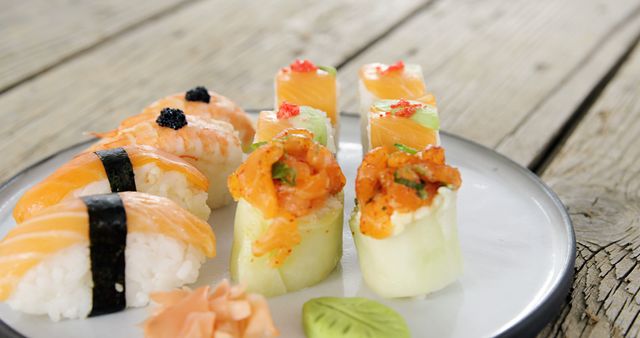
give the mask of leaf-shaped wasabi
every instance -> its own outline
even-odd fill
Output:
[[[322,297],[309,300],[303,305],[303,322],[305,333],[308,338],[339,338],[343,337],[356,338],[410,338],[410,333],[404,318],[392,309],[375,301],[364,298],[348,298]]]

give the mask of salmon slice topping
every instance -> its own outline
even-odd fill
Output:
[[[17,223],[22,223],[37,211],[57,203],[70,196],[73,192],[94,182],[108,179],[104,167],[96,154],[90,152],[79,154],[42,181],[30,189],[21,197],[13,211],[13,215]],[[149,146],[139,145],[128,145],[123,147],[127,153],[134,170],[148,164],[153,164],[163,170],[170,171],[176,171],[184,175],[191,184],[205,191],[208,189],[209,182],[207,178],[193,166],[182,159],[176,156]]]
[[[414,72],[409,71],[409,66],[405,65],[401,60],[396,63],[391,65],[376,63],[367,64],[361,67],[359,74],[360,79],[368,91],[377,99],[403,99],[418,101],[424,103],[435,105],[435,100],[434,96],[427,92],[422,75],[420,71]]]
[[[337,90],[336,71],[332,67],[318,66],[307,60],[296,60],[294,63],[287,67],[282,68],[277,74],[275,79],[276,95],[276,105],[280,106],[284,101],[301,106],[308,106],[325,112],[330,119],[333,126],[336,126],[339,117],[337,109]]]
[[[461,178],[458,169],[448,166],[445,162],[444,148],[438,147],[430,147],[422,151],[417,151],[404,146],[402,151],[390,152],[382,147],[375,148],[366,154],[361,165],[358,170],[356,180],[356,200],[361,213],[360,224],[360,229],[363,234],[379,239],[386,238],[392,234],[393,228],[390,218],[394,211],[406,213],[412,212],[421,207],[431,205],[439,187],[445,186],[457,191],[461,184]]]
[[[303,129],[287,129],[275,138],[251,153],[247,159],[228,179],[228,186],[235,200],[242,198],[261,211],[264,217],[272,222],[268,229],[253,245],[253,255],[260,256],[271,253],[271,266],[280,266],[301,240],[297,227],[297,219],[323,207],[327,199],[340,192],[345,184],[346,180],[335,158],[327,148],[314,142],[312,133]]]
[[[23,276],[31,269],[48,257],[74,245],[89,245],[89,218],[86,205],[80,198],[66,200],[35,213],[33,217],[11,230],[0,243],[0,301],[9,297]],[[169,199],[138,192],[123,192],[119,194],[125,206],[128,233],[150,233],[161,234],[197,248],[207,257],[214,257],[216,253],[215,236],[209,224],[181,208]]]
[[[231,286],[228,280],[224,280],[212,290],[209,286],[204,286],[192,291],[185,289],[153,293],[149,296],[159,306],[151,316],[143,325],[145,338],[171,338],[175,337],[208,338],[222,337],[235,338],[266,338],[279,336],[279,332],[274,323],[266,299],[258,294],[247,294],[243,286]]]

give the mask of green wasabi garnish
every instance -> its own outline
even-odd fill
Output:
[[[390,308],[375,301],[364,298],[347,298],[324,297],[312,299],[306,302],[303,307],[303,324],[306,336],[312,338],[410,338],[410,332],[404,319],[396,312]]]

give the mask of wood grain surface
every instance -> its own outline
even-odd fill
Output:
[[[541,152],[545,144],[572,114],[577,105],[625,50],[640,31],[640,22],[631,20],[638,17],[638,1],[491,1],[440,1],[373,46],[342,69],[343,88],[352,88],[356,80],[355,72],[362,63],[380,60],[391,62],[402,59],[422,64],[428,88],[436,94],[444,129],[479,142],[492,148],[501,145],[498,150],[526,166]],[[355,91],[344,91],[344,107],[348,110],[357,109]],[[513,141],[513,134],[517,134],[517,141]]]
[[[113,129],[122,118],[136,113],[156,98],[203,84],[252,109],[273,106],[272,78],[278,68],[299,57],[339,67],[342,111],[356,112],[356,73],[361,64],[374,61],[391,62],[401,59],[423,65],[428,88],[437,95],[444,129],[494,148],[542,175],[568,207],[575,226],[578,245],[576,276],[571,294],[557,319],[541,332],[539,337],[640,337],[640,227],[640,47],[640,2],[632,0],[513,0],[401,0],[392,2],[379,0],[276,1],[168,0],[149,1],[41,0],[18,1],[0,0],[0,154],[0,182],[5,180],[23,168],[49,154],[86,138],[81,132]]]
[[[142,1],[115,0],[105,1],[49,0],[30,0],[26,1],[0,0],[0,64],[0,93],[49,69],[83,51],[91,48],[148,20],[156,19],[186,3],[186,0],[166,0]]]
[[[222,92],[246,107],[267,107],[273,104],[273,77],[278,68],[301,56],[312,58],[322,64],[336,64],[374,39],[399,20],[424,6],[425,2],[406,0],[374,6],[367,0],[350,1],[335,0],[322,2],[304,1],[270,3],[247,1],[204,1],[182,8],[171,15],[149,23],[102,45],[0,96],[1,140],[0,151],[7,152],[0,173],[0,180],[4,180],[21,168],[56,150],[82,140],[81,132],[92,130],[109,130],[126,116],[132,115],[157,98],[201,84]],[[242,12],[242,20],[227,19]]]
[[[581,122],[545,172],[542,177],[559,195],[566,205],[573,220],[578,243],[576,273],[571,300],[563,309],[560,318],[543,332],[541,336],[568,337],[619,337],[623,336],[636,337],[640,335],[640,298],[637,294],[640,290],[640,174],[640,63],[640,51],[637,47],[634,53]]]

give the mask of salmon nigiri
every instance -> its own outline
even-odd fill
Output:
[[[230,123],[238,133],[244,148],[251,144],[255,131],[252,122],[246,113],[235,103],[229,99],[215,92],[208,90],[205,87],[199,86],[188,90],[190,91],[170,95],[152,103],[148,106],[139,114],[126,119],[120,124],[120,128],[127,128],[150,117],[156,118],[164,108],[169,107],[183,111],[185,115],[189,115],[215,119]],[[110,136],[105,134],[102,136]]]
[[[148,145],[180,157],[198,169],[209,179],[208,204],[211,208],[220,207],[230,202],[231,198],[225,184],[227,176],[241,163],[242,157],[241,143],[236,132],[230,124],[226,122],[197,116],[186,115],[180,109],[170,108],[164,108],[158,116],[148,116],[132,126],[119,128],[114,132],[110,132],[108,137],[104,137],[97,143],[89,148],[88,151],[102,150],[134,144]]]
[[[259,143],[269,141],[285,130],[293,128],[298,129],[305,129],[311,131],[314,135],[314,140],[322,145],[327,147],[331,152],[336,153],[336,147],[333,135],[333,129],[329,120],[324,112],[307,106],[301,106],[284,102],[280,106],[277,111],[261,111],[258,118],[256,136],[254,142]]]
[[[277,74],[275,80],[276,102],[276,107],[279,107],[284,101],[298,105],[307,106],[318,109],[324,112],[330,119],[335,132],[338,133],[339,115],[337,97],[337,82],[336,77],[337,73],[335,68],[326,66],[318,66],[307,60],[295,60],[292,64],[281,69]]]
[[[0,243],[0,299],[16,310],[32,314],[48,314],[52,320],[67,318],[81,318],[119,311],[127,307],[145,306],[150,292],[168,290],[197,280],[200,266],[206,258],[215,256],[215,237],[210,225],[183,209],[167,198],[136,192],[123,192],[69,199],[35,213],[33,217],[11,230]]]
[[[439,118],[435,106],[415,101],[402,100],[386,100],[376,101],[370,108],[368,114],[368,125],[365,133],[366,141],[363,145],[364,152],[379,146],[384,147],[389,151],[397,150],[397,146],[405,146],[414,149],[421,150],[430,145],[439,145]]]
[[[387,65],[380,63],[371,63],[363,65],[359,72],[359,93],[361,120],[361,129],[362,143],[365,144],[366,138],[367,115],[372,104],[377,100],[392,99],[403,99],[417,101],[436,107],[435,97],[426,90],[421,66],[417,64],[406,64],[402,61],[399,61],[391,65]]]
[[[206,203],[209,180],[192,165],[178,157],[149,146],[139,145],[129,145],[124,147],[79,154],[52,174],[26,192],[17,203],[13,211],[13,215],[17,223],[21,223],[37,211],[58,203],[67,198],[112,192],[129,191],[140,191],[169,198],[202,219],[207,220],[211,211]]]

